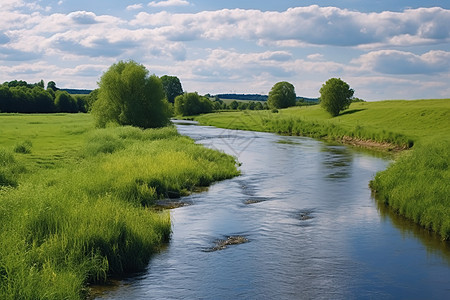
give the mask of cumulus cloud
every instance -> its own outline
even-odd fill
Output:
[[[354,63],[359,63],[366,69],[370,69],[376,72],[387,74],[429,74],[445,72],[450,72],[450,52],[442,51],[430,51],[421,55],[414,54],[414,53],[395,50],[381,50],[370,52],[353,61]]]
[[[304,44],[341,46],[384,45],[410,45],[450,41],[450,22],[446,21],[450,18],[450,10],[439,8],[426,8],[406,10],[402,12],[365,13],[332,7],[313,6],[292,8],[282,12],[235,9],[226,9],[215,11],[207,11],[191,14],[172,14],[165,12],[161,14],[141,13],[131,23],[137,26],[156,26],[173,39],[184,40],[200,39],[217,40],[235,38],[250,40],[256,40],[262,43],[279,42],[285,43],[289,42],[293,45]]]
[[[98,15],[94,12],[78,11],[67,13],[49,13],[39,9],[30,12],[33,3],[42,3],[37,1],[3,0],[0,22],[0,77],[26,70],[43,74],[53,71],[51,81],[60,78],[69,84],[83,79],[87,87],[94,85],[102,66],[107,66],[121,59],[134,59],[149,66],[153,72],[176,74],[190,83],[193,90],[198,90],[194,82],[209,82],[205,92],[226,91],[231,86],[240,92],[255,92],[268,91],[275,82],[282,80],[292,81],[300,90],[308,88],[310,92],[303,96],[315,96],[322,83],[330,77],[354,78],[355,82],[367,80],[367,88],[372,82],[368,78],[377,76],[387,78],[411,78],[410,74],[425,74],[430,80],[422,91],[441,85],[450,72],[448,46],[450,42],[450,11],[442,8],[428,8],[410,9],[400,12],[365,13],[332,7],[309,6],[292,8],[285,11],[268,11],[237,9],[225,9],[182,14],[163,11],[152,13],[139,11],[131,18],[129,13],[123,17],[108,15]],[[149,7],[164,7],[178,5],[189,5],[189,1],[182,0],[150,1]],[[129,11],[142,9],[144,5],[139,3],[126,7]],[[424,53],[423,49],[431,45],[435,50]],[[11,67],[7,73],[1,74],[6,65]],[[350,61],[350,54],[360,57]],[[404,85],[412,84],[411,80],[404,80]],[[339,61],[329,61],[340,55]],[[47,64],[54,64],[52,69],[46,68]],[[27,61],[34,61],[26,68]],[[61,62],[69,68],[60,67]],[[20,65],[22,69],[14,67]]]
[[[185,6],[189,5],[189,2],[185,0],[166,0],[164,1],[153,1],[149,3],[148,4],[149,7],[162,7],[179,6]]]
[[[96,16],[94,13],[85,11],[77,11],[68,14],[68,17],[78,24],[93,24],[97,23]]]
[[[135,4],[127,6],[126,9],[127,10],[136,10],[141,9],[143,8],[143,4],[141,3],[137,4]]]

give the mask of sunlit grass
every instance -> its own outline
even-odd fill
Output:
[[[186,195],[197,186],[207,185],[217,180],[233,177],[238,174],[234,159],[228,155],[202,147],[186,137],[180,136],[174,127],[144,130],[131,127],[119,127],[94,130],[90,115],[0,115],[0,231],[0,299],[84,299],[88,293],[87,282],[103,282],[107,276],[142,270],[163,242],[168,240],[171,230],[169,212],[157,212],[151,209],[152,203],[158,198]],[[28,139],[32,144],[31,153],[14,152],[15,147]]]

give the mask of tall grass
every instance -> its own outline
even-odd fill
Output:
[[[12,186],[14,187],[18,185],[18,178],[19,174],[25,172],[25,167],[21,163],[17,161],[12,153],[6,149],[0,147],[0,189],[4,186]]]
[[[197,185],[207,185],[214,181],[238,175],[234,159],[228,155],[208,149],[196,144],[190,139],[179,135],[174,127],[146,130],[130,127],[119,127],[96,130],[74,120],[73,128],[60,130],[59,120],[54,119],[28,127],[29,121],[37,116],[17,116],[20,120],[8,115],[5,131],[22,127],[24,134],[15,138],[19,141],[32,136],[36,151],[29,155],[14,154],[11,150],[0,149],[0,175],[7,179],[0,185],[0,299],[83,299],[89,294],[88,283],[104,281],[108,276],[141,270],[147,265],[150,258],[169,237],[171,230],[170,216],[168,212],[157,212],[151,209],[151,204],[158,198],[179,196],[190,193]],[[65,162],[54,164],[52,168],[34,162],[43,160],[52,162],[58,160]],[[31,134],[35,126],[42,126],[45,130]],[[8,139],[5,144],[11,148],[16,144]],[[25,165],[32,171],[25,172]],[[59,147],[57,152],[50,147]]]
[[[379,143],[385,143],[392,144],[394,147],[406,149],[412,147],[414,143],[412,139],[402,134],[393,132],[385,129],[379,130],[372,129],[362,125],[355,125],[353,128],[343,127],[338,124],[328,121],[317,121],[309,120],[298,117],[279,117],[278,116],[271,118],[265,118],[262,120],[265,130],[271,132],[275,132],[281,134],[307,136],[317,138],[325,138],[333,140],[339,140],[344,141],[349,139],[367,140]]]
[[[430,145],[428,144],[402,156],[386,170],[378,173],[370,185],[373,189],[379,193],[379,199],[386,204],[390,206],[400,214],[427,228],[440,234],[443,239],[450,239],[450,171],[449,167],[450,161],[450,141],[440,141],[439,143]]]

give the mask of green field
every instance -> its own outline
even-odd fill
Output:
[[[319,106],[297,107],[280,110],[278,114],[267,111],[224,112],[199,116],[195,118],[202,124],[226,128],[272,132],[291,135],[300,135],[332,140],[390,151],[412,149],[399,153],[395,162],[386,170],[377,174],[370,186],[377,192],[379,200],[389,205],[400,214],[440,234],[442,239],[450,239],[450,150],[450,99],[439,100],[393,101],[367,102],[354,103],[338,117],[332,118]]]
[[[0,114],[0,299],[83,299],[89,292],[88,283],[103,282],[109,275],[119,275],[140,270],[146,267],[150,258],[169,237],[171,232],[169,212],[158,212],[150,208],[156,199],[186,195],[200,187],[238,174],[234,158],[219,152],[204,148],[187,137],[180,136],[174,127],[143,130],[132,127],[94,128],[92,117],[88,114],[62,114],[34,115]]]

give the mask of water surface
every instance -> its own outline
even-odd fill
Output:
[[[334,145],[308,138],[279,136],[274,134],[220,129],[212,127],[177,124],[179,132],[191,137],[200,143],[236,156],[241,164],[242,176],[214,184],[207,191],[183,199],[191,205],[171,210],[173,232],[170,243],[158,254],[154,256],[145,272],[120,282],[118,287],[105,293],[99,299],[370,299],[444,299],[450,297],[450,248],[448,242],[442,242],[436,237],[410,222],[398,217],[373,199],[368,184],[376,172],[386,168],[390,160],[340,145]],[[219,239],[225,240],[231,236],[242,236],[248,239],[247,243],[229,246],[221,251],[209,251]]]

